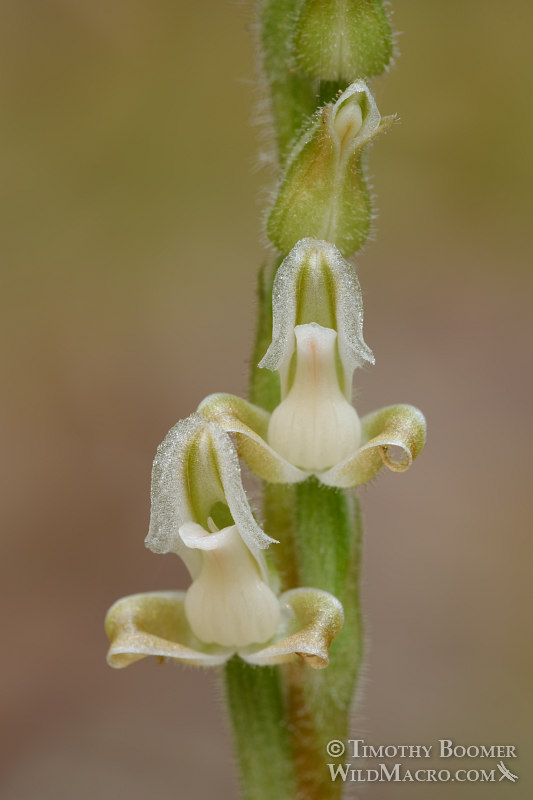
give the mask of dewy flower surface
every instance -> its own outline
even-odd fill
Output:
[[[426,431],[425,419],[419,410],[409,405],[388,406],[360,419],[351,404],[353,372],[366,362],[374,363],[374,357],[363,338],[363,307],[360,287],[353,268],[331,243],[305,238],[295,246],[279,268],[273,287],[273,327],[272,342],[259,365],[280,373],[281,402],[271,415],[246,401],[230,395],[211,395],[200,406],[198,411],[236,434],[241,454],[252,470],[270,482],[297,483],[314,474],[325,485],[347,488],[371,480],[384,464],[394,471],[406,470],[424,446]],[[389,451],[394,446],[402,452],[401,460],[392,460]]]
[[[314,589],[298,588],[277,596],[263,552],[274,541],[264,533],[255,520],[243,489],[237,455],[230,437],[222,428],[198,415],[192,415],[172,429],[158,450],[154,463],[152,483],[152,513],[147,545],[157,553],[175,552],[184,560],[193,579],[187,592],[155,592],[130,596],[118,601],[108,612],[106,627],[111,643],[108,659],[112,666],[123,667],[147,655],[168,657],[191,663],[215,666],[225,662],[237,651],[245,661],[257,664],[282,662],[300,656],[316,667],[327,666],[329,644],[342,626],[343,616],[342,606],[331,594]]]

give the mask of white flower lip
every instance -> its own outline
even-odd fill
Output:
[[[202,564],[199,573],[186,593],[185,608],[187,618],[193,632],[202,642],[229,647],[243,647],[268,641],[276,632],[280,619],[280,608],[278,599],[263,579],[258,565],[244,543],[236,525],[210,533],[194,522],[188,522],[180,528],[180,534],[185,546],[202,550]]]
[[[314,323],[295,326],[294,330],[296,339],[296,363],[295,372],[289,391],[271,416],[268,431],[268,442],[283,458],[302,469],[320,472],[342,461],[359,447],[361,439],[361,425],[356,411],[346,399],[339,385],[336,362],[336,331]]]

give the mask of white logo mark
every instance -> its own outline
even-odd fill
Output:
[[[505,765],[502,760],[496,765],[502,774],[499,780],[501,782],[505,777],[512,782],[518,781],[518,776],[512,773]]]

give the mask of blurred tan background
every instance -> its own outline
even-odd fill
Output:
[[[126,593],[188,585],[178,559],[152,555],[142,545],[148,522],[150,468],[155,449],[169,428],[211,391],[244,392],[255,310],[255,273],[264,253],[260,238],[261,189],[267,176],[256,170],[257,135],[248,123],[254,99],[252,43],[246,31],[251,9],[244,4],[174,0],[3,0],[0,4],[0,154],[3,273],[3,529],[0,578],[3,591],[2,796],[9,800],[200,799],[236,797],[233,764],[214,675],[147,662],[117,673],[105,666],[104,613],[113,600]],[[431,430],[426,452],[408,475],[388,475],[362,491],[366,522],[364,603],[369,641],[365,689],[351,732],[373,744],[455,742],[516,744],[521,758],[508,766],[520,775],[519,784],[370,785],[362,796],[374,798],[530,798],[533,788],[531,569],[531,188],[533,176],[530,42],[533,8],[527,0],[449,0],[429,3],[396,0],[394,20],[402,56],[394,70],[375,85],[381,111],[400,114],[402,122],[372,148],[371,169],[380,212],[378,237],[357,260],[365,297],[366,336],[378,365],[357,375],[357,407],[362,413],[393,402],[410,401],[425,410]]]

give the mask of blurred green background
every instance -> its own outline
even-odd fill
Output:
[[[3,797],[16,800],[111,797],[121,800],[234,798],[236,780],[215,675],[146,662],[119,673],[106,668],[103,616],[115,598],[131,592],[187,586],[187,576],[177,558],[152,555],[142,545],[148,522],[150,468],[155,448],[170,427],[211,391],[244,392],[255,314],[255,274],[265,252],[261,223],[268,174],[258,169],[258,132],[250,124],[255,91],[251,3],[168,0],[3,0],[0,4],[0,155],[3,270],[2,348],[4,359],[2,434],[5,454],[1,583],[4,594],[2,708]],[[530,2],[395,0],[393,21],[402,55],[393,71],[374,84],[382,113],[398,112],[402,121],[372,149],[370,163],[379,212],[379,235],[357,259],[365,298],[366,337],[378,364],[356,375],[356,404],[361,413],[395,402],[412,402],[425,410],[431,430],[427,450],[408,475],[388,475],[361,491],[366,520],[364,605],[369,644],[364,685],[351,733],[374,744],[455,742],[516,744],[521,758],[508,766],[521,777],[518,784],[371,785],[365,792],[369,798],[530,798],[532,794],[531,489],[531,199],[532,173],[531,37],[533,8]]]

